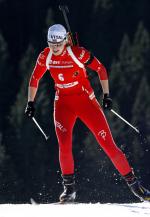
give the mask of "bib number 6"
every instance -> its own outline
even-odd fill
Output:
[[[58,74],[58,77],[60,81],[64,81],[64,77],[63,74]]]

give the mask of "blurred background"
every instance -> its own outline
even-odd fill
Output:
[[[59,9],[59,4],[67,4],[70,11],[68,15],[72,31],[78,32],[80,45],[92,51],[97,58],[104,64],[108,71],[110,82],[110,92],[113,99],[114,110],[115,110],[134,125],[138,127],[146,138],[140,137],[133,129],[126,125],[119,119],[109,112],[106,113],[114,138],[118,146],[125,153],[137,176],[141,178],[145,186],[150,188],[150,146],[149,142],[150,138],[150,19],[150,1],[146,0],[79,0],[70,1],[44,0],[0,0],[0,203],[30,203],[31,197],[39,203],[49,203],[57,200],[62,190],[61,178],[61,174],[58,157],[58,144],[54,130],[53,115],[54,84],[49,72],[46,72],[40,82],[39,88],[36,99],[36,113],[35,117],[39,122],[48,135],[50,135],[50,139],[46,141],[32,121],[27,119],[24,114],[25,107],[27,102],[27,92],[29,79],[39,53],[47,46],[47,30],[50,25],[57,23],[65,24],[63,16]],[[76,178],[78,193],[78,201],[95,203],[99,202],[103,203],[108,202],[132,202],[137,200],[131,193],[123,180],[85,125],[78,120],[76,123],[73,134],[73,149],[75,161],[76,173]],[[88,71],[89,76],[97,98],[100,103],[102,98],[102,90],[96,72]]]

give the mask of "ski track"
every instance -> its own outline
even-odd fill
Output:
[[[102,204],[98,203],[94,204],[67,204],[63,205],[57,204],[58,205],[50,204],[42,204],[38,205],[34,204],[15,204],[17,205],[11,204],[1,204],[0,207],[0,217],[52,217],[50,216],[59,217],[80,217],[78,216],[87,217],[150,217],[150,203],[148,202],[142,202],[144,203],[118,204],[108,204]]]

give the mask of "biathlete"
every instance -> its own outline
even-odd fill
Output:
[[[126,181],[129,187],[134,194],[142,200],[150,200],[150,192],[142,186],[138,179],[135,177],[134,173],[122,151],[116,146],[106,119],[102,109],[95,96],[86,72],[86,67],[90,68],[98,73],[103,92],[103,109],[112,109],[112,100],[109,95],[109,86],[107,72],[103,64],[85,48],[77,46],[71,46],[68,39],[68,35],[65,28],[59,24],[55,24],[49,28],[47,37],[48,45],[39,55],[34,69],[30,79],[28,93],[28,101],[25,112],[28,117],[33,117],[35,111],[34,102],[38,87],[39,81],[47,70],[49,70],[51,75],[54,80],[56,90],[54,106],[54,123],[59,145],[59,158],[63,181],[64,190],[59,199],[62,202],[75,201],[76,197],[74,166],[74,162],[72,150],[72,132],[76,119],[78,118],[91,130],[98,142],[110,159],[115,167]]]

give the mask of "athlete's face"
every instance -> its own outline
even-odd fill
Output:
[[[64,48],[66,44],[66,43],[67,42],[63,41],[58,43],[54,43],[48,42],[48,44],[49,46],[52,51],[53,54],[56,55],[56,56],[61,54],[64,49]]]

